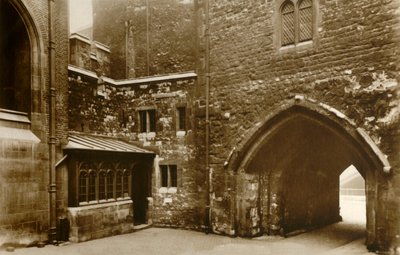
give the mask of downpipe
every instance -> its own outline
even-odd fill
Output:
[[[210,41],[209,16],[209,10],[210,12],[209,1],[211,0],[205,0],[205,48],[206,46],[205,53],[205,82],[206,112],[206,118],[205,123],[206,127],[205,142],[205,151],[206,149],[205,155],[207,179],[207,191],[208,189],[207,204],[205,210],[205,216],[206,234],[212,232],[212,224],[211,220],[212,210],[212,196],[213,192],[212,181],[212,172],[210,166],[210,151],[209,147],[210,147],[209,143],[210,139],[210,120],[209,116],[210,92]]]
[[[56,90],[54,86],[55,82],[55,52],[54,29],[54,22],[53,18],[54,10],[54,0],[48,0],[48,37],[49,43],[48,47],[49,75],[49,135],[48,139],[49,149],[49,183],[48,187],[49,199],[49,220],[48,241],[53,244],[57,243],[56,236],[57,231],[56,226],[56,183],[55,172],[56,144],[55,129],[56,125],[55,120],[55,104]]]

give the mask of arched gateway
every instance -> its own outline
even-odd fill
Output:
[[[265,234],[274,235],[283,234],[302,229],[310,229],[339,221],[339,176],[348,166],[353,165],[358,169],[366,181],[367,211],[367,246],[376,247],[376,234],[378,226],[376,214],[378,210],[377,200],[379,196],[377,187],[378,179],[385,178],[385,172],[390,170],[389,163],[369,137],[361,129],[357,129],[347,117],[335,109],[323,104],[316,104],[301,99],[294,103],[281,109],[267,118],[261,123],[257,124],[247,137],[235,151],[228,163],[228,167],[233,173],[233,181],[236,194],[233,199],[231,208],[236,232],[239,236],[255,236]]]

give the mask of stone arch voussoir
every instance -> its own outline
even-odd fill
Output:
[[[307,115],[313,115],[319,118],[324,122],[331,125],[340,132],[348,137],[357,146],[362,149],[365,154],[375,166],[376,169],[380,169],[386,174],[390,173],[391,167],[386,157],[365,130],[356,126],[355,122],[349,118],[344,114],[335,108],[323,103],[319,103],[313,100],[305,98],[301,96],[297,96],[296,98],[278,107],[261,121],[256,123],[254,127],[248,130],[241,142],[236,145],[231,151],[224,165],[226,170],[235,172],[239,170],[246,158],[251,149],[257,146],[257,141],[272,129],[277,128],[282,121],[290,117],[291,113],[302,112]]]

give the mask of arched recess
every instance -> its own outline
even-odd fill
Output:
[[[356,128],[346,116],[334,109],[326,105],[313,103],[305,100],[300,100],[284,106],[256,125],[245,137],[242,143],[233,151],[229,160],[226,164],[228,171],[232,171],[235,195],[231,205],[231,212],[233,216],[236,233],[241,236],[254,236],[264,234],[281,234],[301,229],[309,229],[339,221],[339,176],[346,167],[352,164],[357,168],[366,180],[367,212],[367,245],[372,246],[376,241],[376,217],[378,193],[377,182],[380,175],[390,169],[388,162],[369,137],[361,130]]]
[[[41,30],[25,4],[20,0],[6,0],[1,3],[3,11],[7,11],[3,17],[4,21],[8,22],[7,27],[3,28],[4,32],[3,45],[5,50],[9,48],[9,52],[14,56],[2,56],[2,59],[7,62],[15,74],[13,74],[14,78],[9,78],[11,84],[7,84],[3,86],[4,90],[13,90],[11,97],[15,97],[12,102],[8,102],[0,107],[6,110],[16,111],[16,114],[20,113],[25,113],[30,120],[31,124],[32,130],[37,130],[36,134],[40,135],[43,128],[42,122],[43,118],[42,113],[45,113],[45,106],[42,102],[45,80],[42,73],[47,59],[44,51],[42,34]],[[15,51],[11,50],[6,43],[9,38],[9,43],[16,41],[18,46]],[[8,76],[6,71],[1,74]],[[13,59],[11,62],[7,59],[9,57]],[[14,41],[13,36],[18,37]],[[6,39],[7,34],[11,36]]]

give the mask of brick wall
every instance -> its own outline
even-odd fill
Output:
[[[355,122],[357,126],[365,129],[382,151],[387,154],[392,168],[392,176],[374,179],[382,188],[382,207],[377,220],[388,228],[388,234],[379,233],[379,246],[388,248],[391,239],[400,231],[397,217],[399,205],[395,200],[399,181],[399,128],[399,112],[396,106],[399,102],[398,68],[398,54],[399,42],[398,5],[395,1],[377,2],[359,0],[357,1],[313,1],[317,8],[317,14],[314,20],[316,33],[312,42],[294,47],[280,48],[277,44],[278,33],[276,28],[278,21],[276,1],[259,1],[251,3],[247,1],[211,1],[210,21],[211,43],[211,57],[210,61],[211,77],[211,165],[214,172],[213,185],[215,189],[215,226],[219,227],[230,224],[231,220],[223,216],[228,206],[217,201],[223,201],[229,191],[223,164],[232,149],[242,141],[247,133],[255,124],[260,122],[270,113],[275,111],[299,94],[336,108]],[[197,10],[200,15],[199,20],[204,20],[202,13],[203,7],[200,3]],[[202,36],[199,42],[205,42]],[[382,212],[388,209],[388,215]]]

